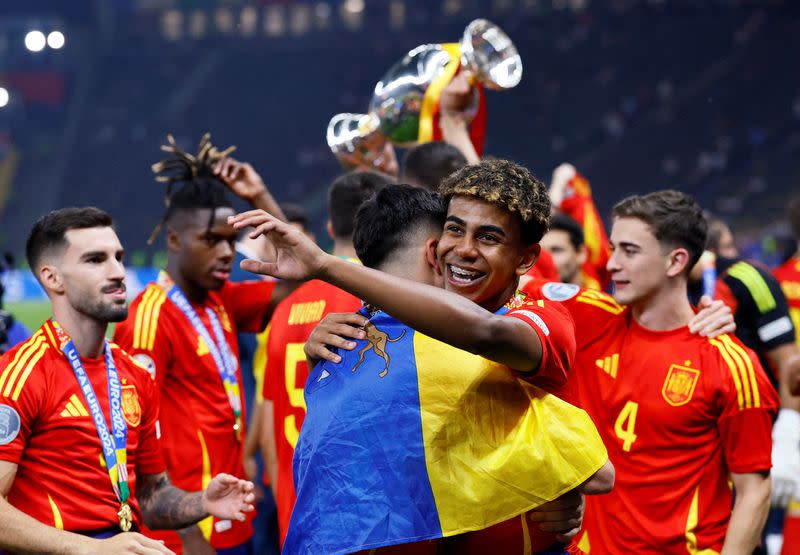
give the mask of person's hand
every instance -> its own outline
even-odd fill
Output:
[[[213,170],[214,175],[234,193],[239,197],[245,200],[251,201],[266,191],[266,186],[261,177],[249,163],[237,161],[235,158],[227,157],[214,165]]]
[[[475,92],[471,82],[471,74],[467,71],[461,71],[444,87],[440,98],[439,107],[441,114],[454,115],[465,115],[474,109],[475,100],[474,98]]]
[[[111,538],[101,540],[89,539],[88,549],[80,551],[89,555],[134,555],[175,555],[174,552],[167,548],[162,542],[148,538],[141,534],[132,532],[128,532],[119,534]]]
[[[353,350],[357,344],[351,339],[364,339],[366,334],[363,328],[370,320],[358,313],[329,313],[316,326],[304,345],[304,351],[310,364],[321,359],[336,363],[341,362],[341,357],[331,351],[328,347],[335,347],[347,350]]]
[[[554,169],[549,190],[549,195],[551,203],[556,208],[560,206],[569,193],[568,186],[571,180],[577,175],[577,171],[574,165],[567,163],[562,163]]]
[[[771,503],[775,507],[785,508],[793,497],[800,492],[800,413],[791,409],[781,409],[773,428],[772,467],[771,471],[772,483]]]
[[[328,255],[323,251],[304,233],[296,227],[284,222],[262,210],[252,210],[228,218],[228,223],[238,230],[250,227],[256,228],[248,236],[253,239],[262,235],[266,235],[275,250],[275,261],[260,261],[249,259],[242,261],[241,268],[251,272],[291,281],[303,281],[316,278],[322,273]]]
[[[212,479],[202,497],[203,508],[206,512],[220,519],[243,521],[246,519],[245,513],[255,510],[253,504],[255,497],[253,492],[254,486],[252,482],[240,479],[228,474],[220,473]]]
[[[557,534],[556,538],[562,542],[571,541],[579,532],[582,524],[585,507],[585,497],[574,489],[565,494],[528,512],[527,517],[531,522],[540,523],[539,528],[543,531]]]
[[[698,304],[699,312],[689,321],[689,328],[690,332],[703,337],[713,338],[726,333],[735,333],[736,327],[732,311],[725,303],[719,300],[713,300],[709,297],[704,295]]]

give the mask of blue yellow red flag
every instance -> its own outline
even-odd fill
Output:
[[[297,498],[283,552],[289,554],[336,554],[449,536],[484,528],[522,514],[578,486],[603,466],[608,457],[599,435],[587,413],[526,382],[508,368],[450,346],[418,333],[383,313],[376,314],[367,327],[368,339],[359,341],[353,351],[341,352],[341,363],[322,362],[311,371],[304,391],[308,411],[296,448],[293,466]]]

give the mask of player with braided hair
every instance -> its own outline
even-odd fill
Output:
[[[201,488],[209,477],[222,471],[241,478],[245,475],[242,462],[246,416],[236,337],[237,331],[261,332],[276,305],[293,286],[286,282],[261,281],[229,283],[237,232],[226,220],[235,213],[225,191],[225,186],[253,205],[283,217],[257,173],[249,166],[226,157],[233,149],[216,150],[206,134],[194,155],[181,150],[170,135],[163,149],[172,156],[152,166],[158,180],[167,184],[165,215],[151,238],[164,226],[168,253],[166,270],[133,301],[129,315],[115,330],[115,340],[152,373],[159,387],[161,399],[160,425],[162,446],[169,474],[175,483],[189,490]],[[209,518],[180,532],[156,535],[176,552],[249,554],[252,523]]]

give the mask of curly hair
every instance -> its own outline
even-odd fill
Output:
[[[439,192],[448,202],[453,196],[460,195],[470,196],[496,205],[520,217],[522,241],[526,244],[538,243],[549,227],[551,215],[551,205],[546,186],[526,168],[508,160],[482,160],[479,164],[466,166],[450,175],[441,183]]]

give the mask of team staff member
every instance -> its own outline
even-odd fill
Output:
[[[213,473],[224,472],[244,478],[243,447],[246,418],[236,338],[237,330],[256,332],[263,329],[277,297],[273,290],[288,285],[264,281],[249,283],[227,283],[233,260],[236,231],[226,223],[226,218],[234,213],[214,169],[221,155],[204,139],[198,154],[190,157],[171,143],[172,157],[153,168],[170,178],[171,188],[164,220],[167,231],[167,268],[132,303],[130,316],[115,329],[116,340],[151,371],[160,389],[162,446],[167,469],[175,484],[190,490],[202,487]],[[244,522],[209,518],[182,531],[180,539],[176,533],[158,534],[173,551],[193,553],[248,553],[252,527],[250,520]],[[253,200],[262,196],[255,188],[249,198]]]
[[[25,245],[29,265],[51,300],[53,316],[29,340],[0,357],[0,549],[29,553],[171,553],[164,545],[133,532],[144,524],[157,528],[177,528],[196,522],[211,513],[226,519],[243,520],[253,501],[252,484],[221,473],[209,482],[206,492],[188,493],[172,486],[166,473],[155,429],[158,413],[155,385],[149,375],[120,348],[104,339],[108,323],[123,320],[127,314],[123,250],[113,229],[111,217],[97,208],[65,208],[44,216],[34,226]]]
[[[569,383],[578,405],[589,413],[599,429],[618,474],[614,490],[606,496],[587,499],[585,520],[575,546],[592,555],[625,553],[654,554],[717,553],[751,553],[758,543],[769,507],[772,421],[777,411],[778,399],[755,355],[728,334],[710,339],[691,334],[688,325],[694,314],[687,295],[688,274],[703,252],[707,226],[701,210],[689,196],[675,191],[662,191],[623,200],[615,206],[611,238],[612,254],[607,266],[616,290],[613,296],[553,282],[530,289],[532,294],[563,301],[579,324],[576,329],[578,352]],[[737,493],[733,504],[729,476]]]
[[[329,312],[356,312],[362,305],[358,298],[323,281],[311,281],[302,285],[278,305],[272,318],[263,342],[259,344],[256,356],[264,366],[263,401],[261,408],[261,447],[270,473],[270,481],[276,496],[281,543],[285,538],[295,499],[292,466],[294,450],[305,415],[305,405],[302,392],[308,373],[303,345],[319,320]],[[389,177],[373,172],[353,172],[337,178],[330,187],[328,196],[330,218],[327,223],[327,229],[334,242],[332,254],[343,259],[355,260],[355,252],[352,241],[355,214],[362,202],[392,181]]]

